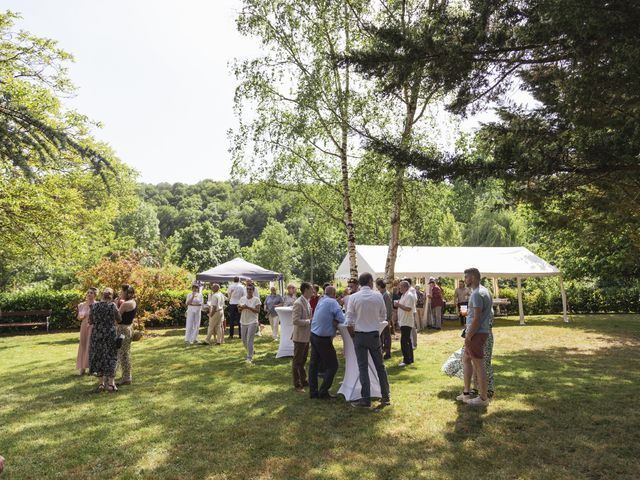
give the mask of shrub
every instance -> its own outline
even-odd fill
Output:
[[[145,322],[146,326],[157,327],[185,326],[186,322],[186,298],[191,290],[166,290],[159,293],[155,305],[155,310],[147,315]],[[260,294],[262,305],[259,316],[259,322],[263,324],[268,324],[269,322],[266,311],[264,309],[264,304],[266,295]],[[206,302],[209,292],[204,290],[203,294],[204,300]],[[205,309],[201,314],[204,321],[207,317],[207,313]],[[225,309],[225,318],[229,319],[228,306]]]
[[[117,292],[122,284],[129,284],[135,288],[138,312],[134,327],[139,330],[144,330],[145,322],[149,321],[153,324],[160,322],[165,323],[175,316],[174,310],[178,308],[167,296],[160,293],[170,290],[183,289],[191,284],[193,277],[191,273],[179,267],[173,266],[159,267],[142,251],[133,251],[126,255],[116,254],[101,260],[93,267],[79,274],[78,276],[84,288],[95,286],[102,288],[111,287]]]
[[[84,293],[76,290],[50,291],[33,289],[31,290],[9,293],[4,293],[0,294],[0,309],[6,311],[43,310],[52,309],[52,314],[50,320],[50,329],[67,329],[76,328],[80,325],[77,319],[77,305],[84,300]],[[24,322],[25,318],[7,318],[3,317],[2,322],[10,323],[13,322]]]
[[[76,318],[78,303],[84,299],[84,293],[77,290],[49,291],[37,289],[11,293],[0,293],[0,310],[37,310],[52,309],[51,329],[76,329],[80,326]],[[640,286],[595,288],[591,283],[567,282],[567,292],[569,311],[573,313],[621,313],[640,312]],[[190,290],[182,289],[165,289],[156,292],[145,299],[144,309],[139,309],[142,324],[155,327],[185,326],[185,299]],[[523,287],[523,306],[526,314],[540,314],[559,313],[563,310],[559,288],[555,282],[536,280],[527,282]],[[503,285],[500,289],[500,297],[509,299],[511,303],[502,309],[508,313],[514,315],[518,314],[517,289]],[[268,317],[263,307],[258,320],[263,324],[268,324]],[[3,318],[3,322],[24,321],[20,318]],[[264,289],[260,295],[263,306],[267,292]],[[206,301],[209,292],[205,291],[204,296]],[[228,319],[228,307],[224,314]],[[206,310],[203,314],[203,320],[206,319]],[[446,297],[451,301],[452,293]]]

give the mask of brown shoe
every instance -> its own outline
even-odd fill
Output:
[[[305,392],[303,387],[294,387],[294,390],[299,393],[303,393]]]

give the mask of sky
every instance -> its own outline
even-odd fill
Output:
[[[240,0],[115,0],[103,1],[73,0],[3,0],[0,9],[21,13],[16,26],[35,35],[57,40],[59,46],[75,56],[75,63],[69,65],[69,76],[78,89],[74,97],[63,100],[66,105],[102,123],[102,127],[94,132],[96,139],[109,143],[121,160],[139,172],[139,180],[148,183],[168,182],[194,183],[205,178],[224,180],[229,178],[231,164],[227,132],[238,124],[233,112],[233,96],[237,83],[229,65],[234,59],[251,58],[261,52],[257,40],[242,37],[235,29],[235,18],[240,8]]]
[[[148,183],[171,182],[195,183],[203,179],[227,180],[231,169],[230,143],[227,134],[239,124],[233,112],[233,99],[237,81],[231,71],[231,62],[261,55],[261,47],[256,39],[241,36],[236,30],[235,19],[241,7],[241,0],[58,0],[2,0],[0,8],[20,13],[22,17],[16,26],[35,35],[56,40],[59,46],[75,56],[75,62],[68,65],[70,78],[78,88],[74,97],[63,100],[67,106],[102,124],[94,133],[95,138],[110,144],[120,159],[139,173],[139,180]],[[458,130],[438,121],[444,126],[438,136],[444,149],[452,148]],[[479,122],[493,119],[485,112],[460,124],[463,131],[475,130]]]

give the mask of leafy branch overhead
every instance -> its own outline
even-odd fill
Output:
[[[87,140],[87,119],[73,112],[64,112],[59,97],[72,94],[74,89],[66,74],[65,62],[72,61],[72,56],[57,47],[54,41],[33,36],[25,32],[15,30],[14,22],[19,16],[9,11],[0,14],[0,160],[4,166],[2,175],[13,175],[21,173],[29,178],[35,178],[39,169],[50,166],[61,167],[67,160],[64,156],[75,155],[101,176],[104,182],[108,185],[105,169],[115,173],[107,157],[91,146]],[[9,164],[15,168],[7,171]]]

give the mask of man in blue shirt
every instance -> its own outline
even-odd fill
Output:
[[[468,310],[466,323],[464,353],[464,392],[456,398],[472,406],[488,406],[487,376],[483,361],[484,351],[484,346],[491,328],[493,316],[492,299],[487,289],[480,284],[480,272],[475,268],[465,269],[465,283],[472,291],[468,304]],[[475,372],[478,380],[479,396],[471,399],[470,390],[471,380]]]
[[[336,398],[329,391],[338,368],[338,361],[335,349],[332,342],[335,335],[337,325],[346,321],[341,308],[336,299],[336,288],[330,285],[325,288],[323,297],[319,300],[314,312],[311,324],[311,334],[310,338],[311,354],[308,383],[311,398],[327,399]],[[318,364],[322,364],[325,369],[322,385],[318,388]]]

